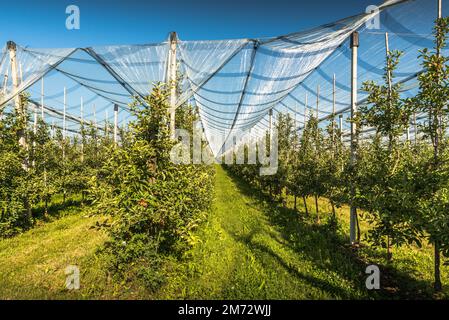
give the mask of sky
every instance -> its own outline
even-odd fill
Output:
[[[318,0],[314,1],[306,0],[189,0],[146,0],[79,0],[14,0],[3,4],[0,13],[0,43],[12,40],[23,46],[38,47],[84,47],[96,45],[121,44],[138,44],[160,42],[166,40],[170,31],[176,31],[181,40],[201,40],[247,38],[256,38],[281,35],[311,28],[363,12],[369,4],[379,4],[382,0]],[[80,10],[80,30],[66,30],[66,7],[70,5],[77,5]]]

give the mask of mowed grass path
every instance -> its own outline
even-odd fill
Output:
[[[407,247],[394,250],[394,263],[386,269],[382,267],[381,290],[376,292],[365,289],[365,267],[371,263],[384,264],[383,253],[364,247],[357,254],[347,245],[347,208],[336,210],[343,229],[335,230],[325,223],[329,210],[324,200],[320,200],[322,223],[317,225],[313,217],[306,217],[301,202],[298,200],[298,211],[293,210],[290,197],[287,208],[270,200],[236,177],[231,177],[223,168],[216,166],[215,200],[205,222],[201,224],[190,240],[195,243],[182,260],[167,258],[162,270],[166,277],[165,283],[155,291],[148,291],[139,278],[124,282],[111,277],[106,264],[97,253],[107,239],[105,232],[91,227],[105,217],[88,217],[82,208],[75,207],[64,209],[58,220],[44,223],[17,237],[0,241],[0,299],[347,299],[406,298],[431,297],[432,263],[431,247],[424,250]],[[65,268],[69,265],[79,266],[81,274],[81,290],[69,291],[65,288]],[[446,295],[449,282],[447,267],[442,269]],[[314,212],[310,198],[309,211]]]
[[[159,292],[158,298],[221,299],[334,299],[369,298],[369,293],[364,287],[364,267],[358,264],[346,250],[340,249],[332,243],[336,239],[331,236],[323,236],[323,228],[300,220],[300,215],[292,210],[279,208],[273,203],[266,201],[246,184],[230,177],[221,167],[217,167],[216,178],[216,198],[208,221],[198,234],[199,243],[189,253],[189,259],[181,270],[175,267],[170,277],[168,285]]]

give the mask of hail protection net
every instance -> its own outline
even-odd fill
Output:
[[[351,49],[349,43],[350,34],[359,31],[358,82],[359,88],[365,80],[382,81],[386,52],[385,34],[388,33],[390,50],[399,50],[404,52],[393,81],[402,84],[403,97],[413,96],[417,90],[417,76],[421,70],[419,50],[433,47],[432,30],[437,13],[437,0],[389,0],[377,7],[373,7],[365,13],[309,30],[272,38],[201,41],[176,41],[176,52],[180,93],[177,99],[177,107],[189,102],[198,108],[205,135],[214,154],[219,156],[235,144],[250,138],[261,139],[269,127],[269,112],[273,111],[273,123],[279,113],[289,113],[300,131],[311,114],[318,115],[322,126],[334,115],[341,115],[344,131],[348,128],[351,86]],[[14,97],[25,90],[30,97],[29,112],[40,112],[47,122],[76,134],[82,121],[87,121],[106,132],[112,122],[114,104],[119,106],[119,126],[125,126],[132,118],[127,105],[135,98],[146,96],[157,82],[168,82],[168,65],[171,43],[167,41],[156,44],[108,46],[68,49],[33,49],[16,46],[16,65],[18,80],[14,85],[10,47],[5,47],[0,54],[0,105],[4,112],[10,112],[14,106]],[[364,104],[367,95],[359,89],[357,103]]]

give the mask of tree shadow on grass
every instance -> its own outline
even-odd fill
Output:
[[[32,211],[33,217],[38,220],[43,220],[41,221],[47,222],[52,220],[61,218],[68,209],[80,207],[81,203],[81,200],[75,199],[68,199],[64,202],[53,202],[49,204],[47,210],[49,216],[45,216],[44,211],[45,213],[45,208],[44,204],[40,204],[33,208]]]
[[[250,185],[239,177],[234,175],[230,171],[226,171],[242,194],[253,200],[249,205],[263,210],[270,224],[274,226],[281,235],[282,239],[275,233],[269,233],[274,240],[295,252],[304,256],[320,269],[334,272],[349,282],[354,289],[363,294],[362,299],[432,299],[431,285],[425,281],[415,279],[407,273],[389,266],[379,266],[381,273],[381,290],[367,290],[365,283],[367,276],[365,269],[371,263],[362,259],[355,248],[348,245],[349,239],[328,220],[322,224],[316,224],[305,213],[281,206],[282,203],[271,200],[268,196]],[[310,275],[306,275],[293,268],[276,253],[268,247],[252,241],[253,235],[247,236],[240,236],[232,232],[228,232],[252,250],[262,251],[271,255],[282,266],[296,277],[339,298],[348,299],[358,298],[355,294],[324,280]],[[370,257],[379,257],[379,251],[364,246],[363,251]]]

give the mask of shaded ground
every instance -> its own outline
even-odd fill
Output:
[[[104,261],[95,253],[107,239],[106,233],[91,227],[98,221],[103,221],[104,217],[88,217],[79,207],[59,208],[58,220],[44,223],[29,231],[12,239],[0,240],[0,299],[20,298],[59,299],[254,299],[366,299],[431,298],[432,262],[431,247],[422,250],[412,247],[394,249],[394,262],[385,268],[384,252],[363,246],[357,254],[347,244],[347,208],[336,210],[341,227],[337,229],[327,222],[329,209],[324,200],[320,201],[322,211],[322,224],[314,224],[312,198],[309,206],[312,217],[306,217],[299,200],[297,212],[292,209],[292,198],[288,199],[286,208],[261,194],[236,177],[232,177],[220,167],[217,167],[215,200],[208,218],[201,226],[192,239],[196,243],[181,262],[174,259],[166,261],[163,272],[166,276],[166,283],[155,292],[148,292],[143,283],[136,279],[126,282],[111,279]],[[383,290],[375,292],[365,289],[365,268],[370,262],[381,265]],[[69,265],[79,266],[81,273],[81,290],[69,292],[65,288],[65,268]],[[447,268],[443,268],[443,282],[447,288],[449,284]],[[362,229],[366,232],[366,225],[362,224]]]

